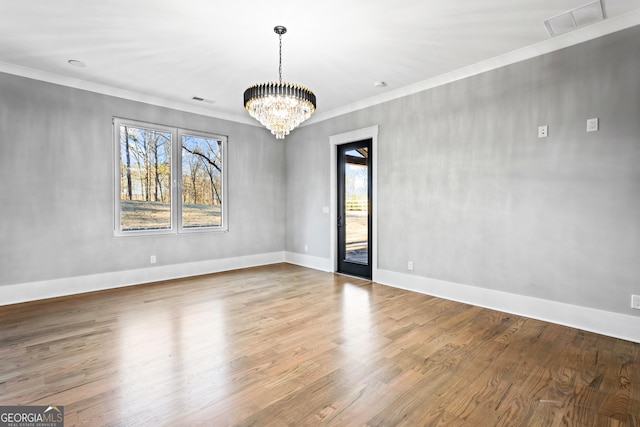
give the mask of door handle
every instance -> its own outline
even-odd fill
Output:
[[[340,214],[337,218],[337,226],[339,227],[343,227],[342,217]]]

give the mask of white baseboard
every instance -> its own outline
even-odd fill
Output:
[[[622,339],[640,343],[640,317],[633,316],[504,292],[483,288],[378,269],[374,273],[374,278],[377,283],[456,301],[563,325]],[[140,269],[0,286],[0,306],[24,302],[173,279],[270,264],[285,262],[328,272],[334,271],[330,259],[287,252],[269,253]]]
[[[330,259],[306,255],[297,253],[289,252],[285,252],[285,261],[289,263],[318,270],[323,271],[330,272],[334,271]]]
[[[171,265],[160,265],[147,268],[73,277],[0,286],[0,306],[24,302],[70,295],[160,281],[213,273],[237,269],[285,262],[285,252],[274,252],[261,254]]]
[[[596,309],[493,290],[434,279],[383,270],[377,270],[376,282],[395,287],[447,299],[558,324],[617,338],[640,343],[640,317],[633,316]]]
[[[376,283],[482,307],[549,322],[626,340],[640,343],[640,317],[580,306],[473,286],[374,268],[373,279]],[[286,262],[329,272],[334,271],[330,259],[309,256],[286,251],[285,258]]]

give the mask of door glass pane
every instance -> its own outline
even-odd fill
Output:
[[[368,264],[368,212],[369,208],[368,203],[368,152],[367,148],[360,148],[345,152],[345,232],[346,236],[345,241],[345,260],[359,263]]]

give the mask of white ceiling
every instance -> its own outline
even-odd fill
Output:
[[[285,25],[289,32],[283,36],[283,80],[303,85],[313,90],[318,100],[317,115],[326,117],[369,99],[378,99],[424,81],[536,45],[550,39],[542,20],[586,4],[589,0],[239,0],[0,0],[0,70],[92,90],[174,106],[214,116],[258,124],[243,110],[242,99],[243,91],[252,84],[278,80],[278,37],[273,31],[274,25]],[[630,16],[638,23],[640,0],[603,0],[606,22]],[[68,62],[71,58],[86,63],[84,68],[71,67]],[[375,81],[387,82],[386,88],[374,88]],[[192,101],[193,96],[205,98],[204,102]]]

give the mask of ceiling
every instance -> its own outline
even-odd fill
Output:
[[[272,31],[275,25],[285,25],[289,31],[283,37],[283,80],[303,85],[313,90],[319,100],[316,116],[323,117],[361,105],[363,101],[380,99],[422,82],[529,47],[547,43],[551,39],[543,23],[545,19],[583,5],[590,0],[288,0],[233,0],[224,2],[215,0],[0,0],[0,71],[21,75],[253,124],[258,124],[243,110],[242,93],[251,84],[278,80],[278,36]],[[602,0],[606,19],[598,25],[631,15],[639,23],[640,0]],[[68,60],[81,60],[85,67],[70,66]],[[373,86],[378,81],[387,82],[386,88]],[[195,96],[205,101],[191,100]]]

